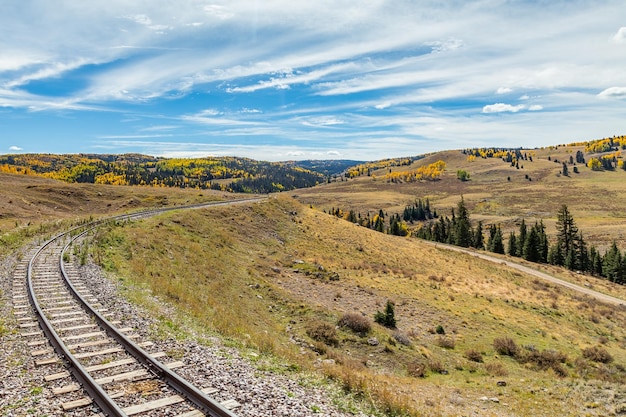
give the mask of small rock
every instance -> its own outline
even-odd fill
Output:
[[[372,346],[378,346],[380,342],[379,341],[376,337],[372,337],[368,339],[368,344]]]
[[[485,396],[481,397],[478,399],[481,401],[489,401],[489,398]]]
[[[272,267],[271,270],[276,273],[280,273],[281,272],[280,268],[276,267]]]
[[[505,381],[498,381],[497,384],[497,386],[501,386],[502,387],[507,386],[507,382]]]
[[[491,397],[493,398],[489,398],[489,401],[496,403],[499,403],[500,402],[498,398],[496,397]]]

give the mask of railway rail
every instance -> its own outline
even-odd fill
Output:
[[[89,292],[69,258],[69,249],[76,246],[92,230],[107,221],[121,221],[139,219],[172,210],[191,209],[217,205],[244,203],[261,200],[256,198],[160,209],[113,217],[85,224],[59,234],[33,250],[17,271],[18,279],[14,284],[14,290],[25,282],[26,294],[14,293],[14,308],[24,335],[28,339],[36,365],[53,367],[45,379],[52,387],[53,394],[64,397],[61,408],[64,412],[89,406],[98,414],[116,417],[136,415],[145,416],[151,415],[231,417],[236,416],[231,410],[240,405],[234,400],[217,401],[210,396],[218,391],[211,387],[196,387],[175,373],[174,369],[185,365],[180,361],[161,362],[168,356],[163,352],[151,352],[153,342],[140,340],[134,329],[108,318],[108,313]]]

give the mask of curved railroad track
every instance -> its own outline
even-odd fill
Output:
[[[173,210],[259,201],[259,198],[160,209],[113,217],[79,226],[57,235],[32,251],[17,270],[19,279],[14,284],[14,291],[25,283],[26,293],[14,293],[14,309],[35,361],[36,366],[51,366],[50,374],[44,378],[51,385],[53,393],[62,398],[60,408],[65,412],[90,406],[93,411],[109,416],[149,415],[190,417],[195,416],[236,417],[230,410],[240,405],[234,400],[219,402],[210,397],[219,390],[208,387],[196,387],[175,373],[174,369],[185,365],[180,361],[167,361],[165,352],[151,352],[152,342],[139,339],[132,328],[124,327],[123,323],[107,319],[107,312],[88,291],[71,260],[70,249],[77,247],[90,231],[107,221],[120,221],[138,219]]]

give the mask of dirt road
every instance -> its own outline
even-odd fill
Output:
[[[522,272],[550,282],[573,290],[595,298],[602,302],[618,305],[626,305],[626,300],[615,297],[578,285],[569,282],[520,264],[488,255],[489,254],[474,251],[454,246],[429,242],[435,246],[444,249],[466,254],[475,257],[512,268]]]

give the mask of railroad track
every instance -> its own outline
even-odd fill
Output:
[[[31,251],[15,270],[13,300],[15,314],[37,366],[50,367],[50,373],[44,378],[59,399],[58,408],[65,414],[77,409],[80,415],[86,415],[85,410],[96,415],[117,416],[168,416],[191,417],[208,415],[214,417],[236,417],[232,410],[240,405],[234,400],[217,401],[210,397],[218,391],[211,387],[195,387],[175,373],[175,369],[184,366],[184,362],[168,359],[166,353],[153,350],[154,343],[141,339],[134,329],[109,318],[108,313],[89,292],[71,260],[70,248],[77,247],[89,232],[107,220],[133,220],[176,209],[190,209],[208,206],[258,201],[258,199],[247,199],[224,203],[217,203],[153,210],[101,220],[77,227],[58,235]]]

